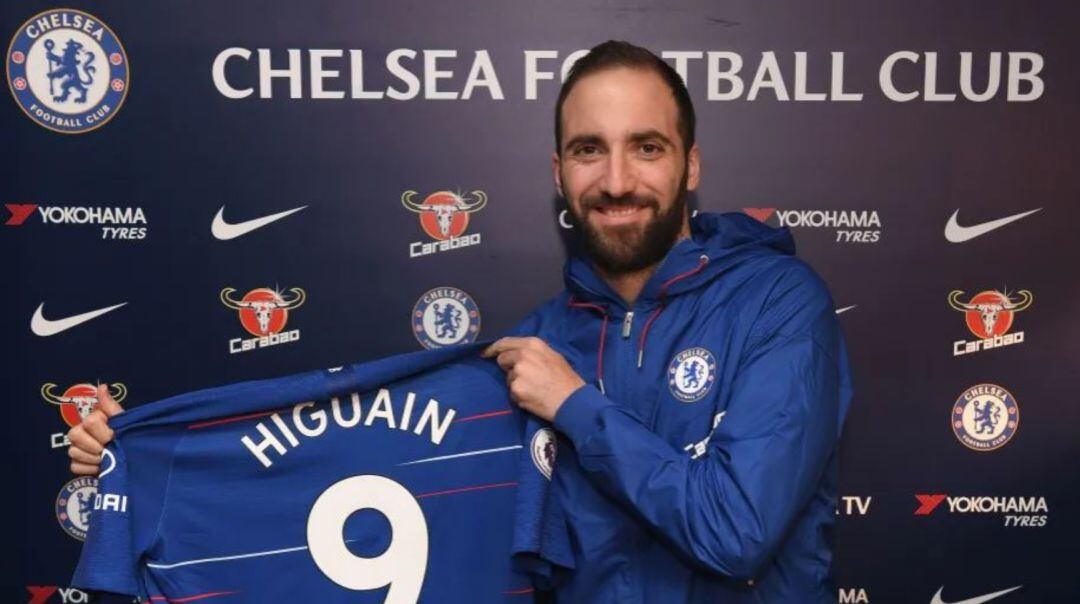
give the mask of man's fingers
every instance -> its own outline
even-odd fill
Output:
[[[96,465],[100,463],[101,455],[95,455],[77,447],[68,447],[68,456],[74,461],[90,465]]]
[[[92,465],[73,461],[70,465],[71,472],[78,475],[96,475],[99,471],[99,465],[95,464]]]
[[[498,355],[506,351],[521,348],[527,344],[529,338],[519,337],[503,337],[496,341],[483,351],[482,356],[485,358],[490,358]]]
[[[70,431],[68,435],[72,447],[78,448],[90,454],[100,457],[103,450],[103,445],[96,440],[90,435],[86,431],[82,426],[78,426]]]
[[[111,417],[123,411],[123,408],[114,400],[109,392],[107,384],[98,384],[97,391],[98,400],[97,409],[101,409],[107,417]]]
[[[500,353],[496,358],[497,364],[505,371],[512,369],[520,360],[522,356],[520,350],[510,350]]]
[[[114,433],[107,423],[107,419],[103,413],[95,410],[82,421],[82,425],[88,434],[101,445],[103,445],[111,441]]]

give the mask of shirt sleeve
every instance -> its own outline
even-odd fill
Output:
[[[785,288],[763,308],[757,331],[744,350],[724,419],[710,438],[706,455],[695,459],[661,439],[628,409],[610,400],[592,386],[583,386],[568,398],[556,415],[554,425],[572,441],[585,474],[600,488],[627,506],[659,535],[706,570],[740,579],[751,579],[771,557],[819,483],[837,441],[847,393],[844,349],[832,304],[823,286]]]
[[[549,501],[553,494],[551,479],[557,455],[558,440],[550,423],[523,412],[521,450],[512,551],[517,568],[528,574],[538,589],[551,589],[557,567],[574,568],[572,550],[557,508]],[[541,310],[536,310],[521,321],[506,335],[520,337],[535,336],[541,334]]]
[[[88,533],[71,584],[78,588],[143,597],[147,597],[140,570],[140,560],[156,538],[172,464],[173,453],[183,433],[174,427],[158,427],[118,434],[105,450],[90,516]]]

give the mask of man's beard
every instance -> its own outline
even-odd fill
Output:
[[[617,198],[604,194],[582,198],[580,204],[584,215],[578,216],[573,210],[573,204],[569,204],[572,221],[582,235],[583,242],[588,256],[601,271],[609,275],[620,275],[638,272],[654,265],[661,261],[675,244],[682,229],[687,203],[687,175],[684,171],[675,200],[667,212],[660,213],[656,197],[628,195]],[[590,210],[601,206],[652,208],[654,216],[643,228],[633,225],[625,225],[599,230],[584,218]]]

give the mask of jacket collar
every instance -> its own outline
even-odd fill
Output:
[[[661,261],[655,272],[646,283],[634,306],[646,308],[662,303],[666,299],[701,287],[729,270],[755,257],[777,254],[794,254],[794,242],[787,228],[774,229],[742,213],[733,212],[724,214],[700,213],[691,220],[691,237],[678,241]],[[564,269],[564,280],[568,289],[576,298],[607,306],[626,308],[625,302],[597,273],[587,258],[576,256],[567,260]]]

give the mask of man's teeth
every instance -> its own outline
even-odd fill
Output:
[[[617,208],[608,207],[600,209],[605,215],[618,217],[619,216],[627,216],[636,212],[639,208],[635,207]]]

